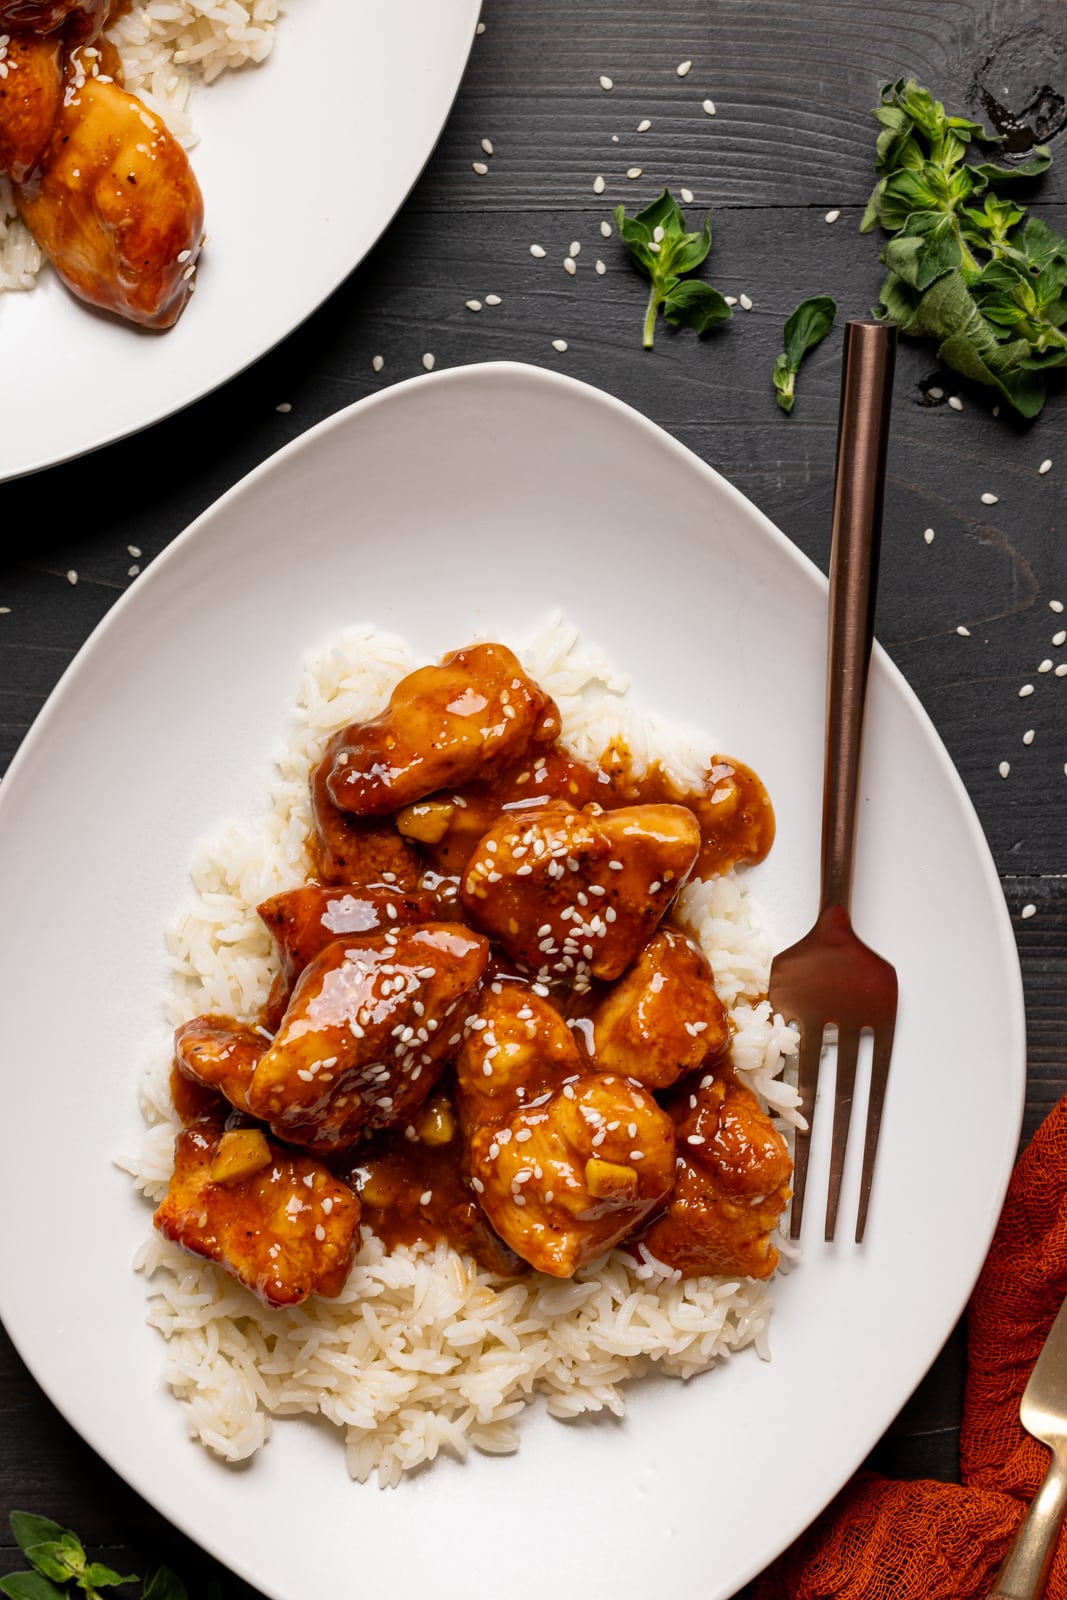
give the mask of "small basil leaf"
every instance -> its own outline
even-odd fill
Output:
[[[786,322],[784,330],[785,356],[792,370],[796,372],[804,356],[822,342],[832,328],[836,315],[837,305],[831,296],[815,296],[801,302],[791,314]]]
[[[685,234],[671,256],[671,270],[678,274],[689,273],[701,265],[708,255],[711,244],[711,217],[709,211],[701,234]]]
[[[12,1600],[67,1600],[67,1591],[37,1572],[14,1573],[0,1579],[0,1593]]]
[[[84,1580],[81,1584],[82,1588],[91,1587],[97,1589],[117,1586],[137,1581],[137,1574],[121,1575],[105,1565],[98,1563],[90,1563],[86,1569],[84,1575]]]
[[[914,214],[906,220],[904,231],[888,242],[881,257],[884,264],[907,283],[920,290],[926,289],[941,276],[959,267],[962,261],[962,251],[953,217],[942,212],[923,212]]]
[[[1035,146],[1029,158],[1025,161],[1009,167],[987,162],[976,163],[969,169],[987,183],[997,185],[1022,179],[1037,177],[1047,170],[1052,164],[1052,156],[1047,147]]]
[[[789,364],[786,354],[782,352],[776,359],[772,374],[772,380],[776,393],[777,405],[787,413],[792,412],[794,401],[795,371]]]
[[[68,1531],[49,1519],[21,1511],[11,1511],[9,1519],[11,1529],[20,1548],[25,1554],[28,1546],[41,1544],[51,1541],[59,1541]]]
[[[692,327],[699,333],[704,333],[717,323],[731,318],[732,310],[721,293],[705,283],[697,281],[679,282],[663,300],[665,318],[674,325]]]
[[[24,1554],[36,1571],[59,1583],[65,1583],[85,1566],[84,1551],[72,1552],[59,1541],[50,1540],[25,1548]],[[74,1559],[65,1559],[65,1553],[69,1553]]]
[[[663,227],[665,235],[685,232],[685,221],[684,216],[669,190],[665,189],[659,197],[640,212],[635,219],[647,229],[650,238],[656,226]]]

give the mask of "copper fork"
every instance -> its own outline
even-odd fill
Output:
[[[826,1241],[834,1238],[854,1092],[860,1037],[865,1028],[873,1031],[873,1052],[856,1234],[859,1243],[865,1232],[897,1011],[898,986],[895,969],[860,940],[851,927],[850,908],[857,796],[868,669],[872,644],[891,393],[897,328],[889,322],[850,321],[846,324],[839,417],[830,570],[827,699],[819,915],[812,929],[797,943],[774,957],[768,991],[773,1009],[800,1028],[798,1091],[807,1131],[797,1130],[790,1230],[793,1239],[800,1237],[814,1107],[825,1029],[837,1026],[837,1053],[832,1140],[825,1227]]]

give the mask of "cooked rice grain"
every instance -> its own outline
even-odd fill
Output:
[[[687,1379],[748,1344],[767,1359],[771,1296],[766,1285],[745,1279],[683,1278],[648,1253],[618,1249],[565,1282],[534,1273],[517,1281],[493,1276],[446,1246],[386,1251],[368,1232],[342,1296],[270,1311],[233,1279],[152,1233],[135,1262],[151,1280],[149,1321],[166,1339],[165,1378],[187,1409],[192,1436],[229,1461],[246,1460],[268,1440],[274,1416],[318,1413],[342,1429],[351,1477],[390,1486],[437,1454],[508,1453],[519,1447],[515,1419],[537,1394],[560,1419],[600,1410],[624,1414],[623,1384],[651,1369]],[[168,936],[173,982],[167,1020],[173,1025],[211,1009],[255,1019],[274,975],[271,942],[254,908],[267,895],[305,880],[308,778],[328,735],[342,724],[378,714],[398,679],[419,664],[402,641],[364,627],[308,659],[299,695],[296,732],[279,756],[266,807],[202,846],[192,867],[193,896]],[[677,918],[703,946],[734,1024],[733,1062],[740,1076],[783,1121],[795,1121],[796,1094],[779,1076],[796,1036],[770,1013],[764,994],[769,956],[740,873],[686,887]],[[561,706],[565,741],[577,756],[594,762],[613,740],[624,740],[639,771],[657,760],[683,784],[697,782],[713,751],[631,706],[626,679],[564,619],[554,617],[520,654],[524,667]],[[169,1093],[169,1054],[163,1053],[141,1088],[147,1133],[141,1151],[119,1161],[150,1200],[161,1198],[170,1172],[175,1119]]]

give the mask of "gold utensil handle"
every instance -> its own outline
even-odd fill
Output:
[[[1067,1449],[1055,1451],[1048,1473],[1032,1502],[998,1575],[988,1600],[1037,1600],[1044,1590],[1067,1506]]]

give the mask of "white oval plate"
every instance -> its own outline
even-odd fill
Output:
[[[18,404],[6,408],[0,439],[0,481],[48,466],[121,438],[183,408],[244,369],[311,314],[368,252],[404,200],[439,136],[459,84],[473,37],[481,0],[290,0],[268,61],[195,90],[190,110],[201,141],[190,154],[204,194],[208,236],[193,297],[176,326],[162,334],[147,332],[78,303],[47,268],[33,291],[0,295],[0,367],[17,380]]]
[[[79,655],[27,737],[0,792],[0,969],[5,972],[0,1093],[11,1130],[0,1172],[0,1312],[30,1369],[71,1423],[158,1510],[275,1600],[357,1591],[405,1600],[496,1594],[541,1600],[547,1545],[559,1593],[645,1600],[651,1591],[721,1600],[764,1565],[816,1515],[884,1431],[954,1327],[986,1252],[1015,1154],[1025,1079],[1022,989],[1009,918],[976,816],[931,723],[882,651],[873,660],[855,902],[857,928],[900,971],[900,1017],[866,1245],[808,1243],[804,1265],[777,1281],[770,1363],[748,1351],[692,1382],[635,1383],[626,1420],[567,1425],[530,1413],[516,1457],[441,1461],[392,1493],[351,1484],[332,1430],[285,1422],[250,1469],[228,1470],[187,1438],[182,1411],[159,1379],[164,1344],[145,1324],[146,1286],[129,1268],[150,1216],[110,1157],[138,1137],[137,1088],[148,1052],[164,1048],[162,927],[185,896],[193,845],[232,816],[254,812],[283,737],[304,653],[361,620],[404,634],[430,658],[480,632],[519,641],[559,605],[630,674],[639,703],[699,728],[761,772],[777,807],[779,839],[751,884],[775,946],[793,941],[812,919],[817,893],[826,588],[815,568],[727,482],[655,426],[596,390],[534,368],[495,363],[412,380],[327,420],[259,467],[174,542],[118,603]],[[846,1174],[843,1217],[855,1215],[856,1163]],[[825,1145],[815,1136],[813,1173],[825,1172]]]

